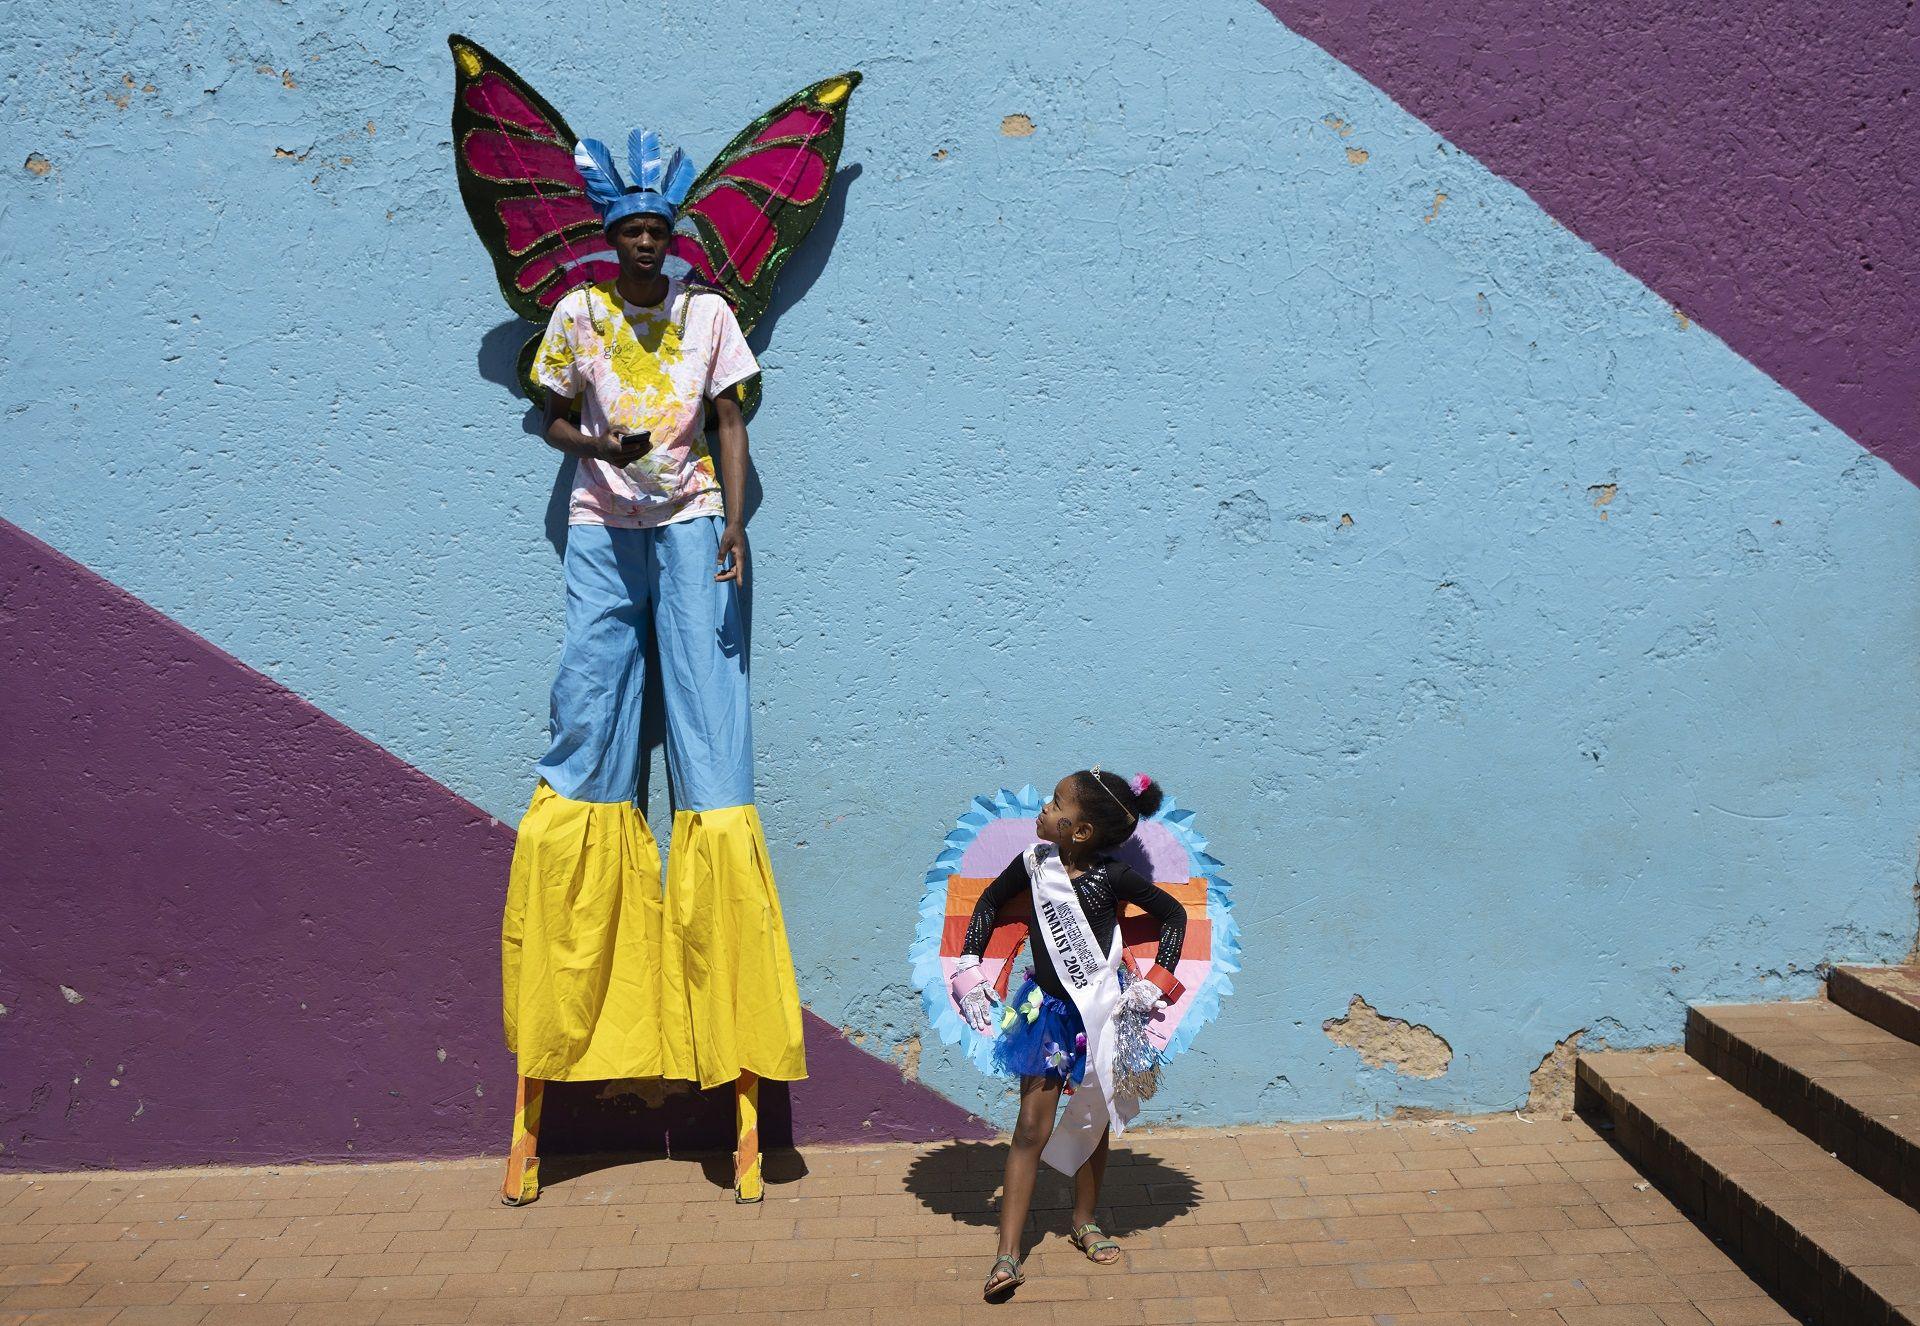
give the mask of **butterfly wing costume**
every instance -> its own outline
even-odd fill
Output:
[[[461,197],[477,235],[492,259],[502,298],[521,318],[544,325],[560,298],[581,285],[612,280],[618,269],[574,151],[579,141],[557,110],[506,64],[477,43],[457,34],[448,37],[456,71],[451,130]],[[750,334],[770,304],[777,275],[824,212],[842,148],[849,100],[863,76],[850,70],[814,83],[773,106],[747,126],[686,186],[670,253],[687,264],[689,280],[711,286],[726,297],[744,334]],[[519,352],[519,378],[532,397],[544,395],[530,373],[540,337],[535,333]],[[750,418],[758,399],[758,379],[748,382],[742,408]]]

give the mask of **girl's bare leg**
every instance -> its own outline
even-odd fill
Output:
[[[1075,1197],[1071,1224],[1076,1227],[1095,1220],[1095,1211],[1109,1156],[1111,1134],[1109,1130],[1102,1134],[1101,1140],[1089,1158],[1075,1174]]]
[[[1021,1241],[1029,1210],[1041,1153],[1052,1132],[1061,1087],[1041,1077],[1024,1077],[1021,1083],[1021,1104],[1007,1158],[1000,1209],[1000,1253],[1017,1257],[1021,1256]]]
[[[1070,1228],[1077,1229],[1095,1220],[1095,1213],[1110,1151],[1110,1130],[1104,1132],[1096,1149],[1075,1174],[1075,1196]],[[1119,1250],[1108,1249],[1094,1259],[1103,1265],[1120,1257]]]

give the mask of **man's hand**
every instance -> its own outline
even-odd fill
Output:
[[[589,435],[579,428],[570,418],[575,404],[571,399],[549,393],[547,403],[547,421],[543,436],[549,445],[570,456],[597,460],[623,467],[644,456],[651,448],[650,433],[645,431],[630,433],[615,431],[603,436]]]
[[[746,565],[747,557],[747,545],[744,531],[739,525],[729,522],[724,528],[720,538],[716,560],[718,570],[714,580],[736,582],[743,590],[747,583]]]
[[[594,458],[619,466],[624,467],[646,455],[651,448],[650,434],[646,432],[634,433],[614,433],[593,440],[596,448]]]

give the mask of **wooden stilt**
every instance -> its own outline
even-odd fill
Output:
[[[758,1133],[759,1079],[755,1074],[743,1071],[736,1080],[736,1201],[740,1203],[756,1203],[763,1200],[762,1167]]]
[[[539,1078],[518,1077],[511,1148],[501,1192],[501,1202],[512,1207],[532,1203],[538,1197],[538,1139],[544,1082]]]

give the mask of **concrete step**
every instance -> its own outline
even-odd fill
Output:
[[[1851,1013],[1911,1042],[1920,1043],[1920,965],[1882,967],[1837,967],[1832,970],[1827,987],[1829,999]]]
[[[1817,1143],[1684,1053],[1581,1055],[1576,1067],[1576,1104],[1612,1120],[1614,1142],[1681,1207],[1726,1247],[1745,1269],[1783,1304],[1816,1326],[1920,1326],[1920,1213],[1821,1148]]]
[[[1753,1098],[1894,1196],[1920,1209],[1920,1046],[1828,1002],[1693,1006],[1689,1011],[1685,1049],[1701,1064]]]

